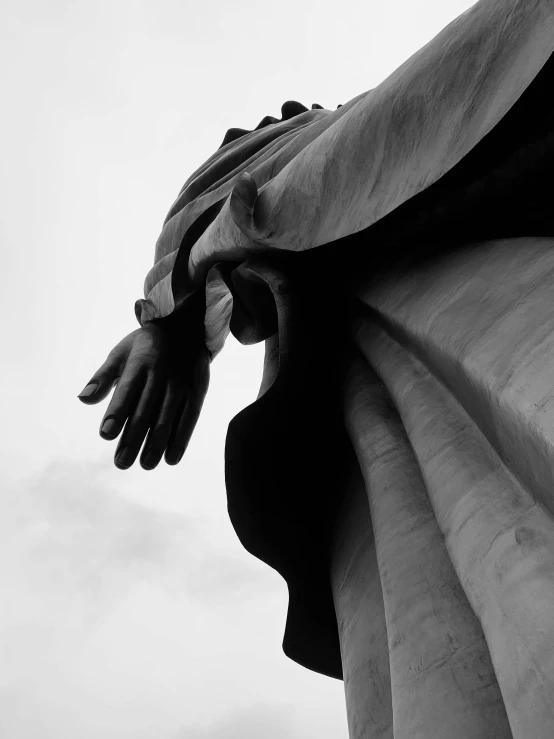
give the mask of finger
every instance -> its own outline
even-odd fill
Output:
[[[189,443],[200,414],[209,383],[209,360],[203,356],[197,360],[187,400],[183,410],[176,422],[165,455],[166,462],[171,465],[177,464],[181,459]]]
[[[134,463],[146,436],[149,428],[153,421],[160,396],[165,391],[165,382],[160,382],[160,376],[154,373],[150,373],[135,406],[129,416],[115,454],[115,465],[120,469],[127,469]]]
[[[164,396],[159,406],[155,421],[151,426],[141,456],[140,463],[144,470],[152,470],[158,465],[168,445],[175,419],[184,409],[187,391],[182,380],[173,379],[168,382]]]
[[[106,362],[93,376],[78,396],[79,400],[85,404],[90,405],[96,404],[106,398],[117,380],[119,376],[119,364],[109,364]]]
[[[121,373],[129,352],[129,347],[127,342],[120,342],[110,353],[107,359],[92,377],[78,396],[82,403],[91,405],[100,402],[108,395]]]
[[[141,364],[134,363],[127,363],[118,382],[114,393],[101,423],[100,430],[100,436],[107,440],[113,440],[118,436],[126,421],[138,401],[146,380],[146,372]]]

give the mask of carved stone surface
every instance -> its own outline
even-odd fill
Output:
[[[511,736],[504,714],[505,708],[514,737],[549,737],[554,729],[552,698],[554,691],[554,476],[553,395],[554,327],[551,310],[554,268],[554,238],[524,238],[486,243],[381,282],[359,296],[369,310],[356,321],[355,339],[365,360],[353,364],[346,387],[346,420],[366,481],[385,608],[389,648],[395,736]]]
[[[376,557],[375,542],[364,480],[358,471],[343,491],[342,511],[337,518],[331,565],[331,580],[336,610],[347,705],[347,713],[350,736],[354,739],[373,735],[378,739],[393,739],[391,682],[387,628],[380,575]]]
[[[173,465],[182,457],[206,394],[210,364],[230,331],[245,344],[266,340],[264,376],[258,400],[231,421],[226,446],[226,480],[230,518],[245,548],[283,574],[290,591],[283,650],[299,664],[345,681],[350,737],[410,739],[550,739],[554,734],[554,352],[554,217],[551,178],[554,161],[554,111],[550,102],[554,73],[554,4],[549,0],[480,0],[379,86],[333,111],[286,102],[280,121],[266,116],[252,132],[232,128],[219,149],[186,183],[166,219],[136,314],[142,327],[116,346],[80,398],[88,404],[103,399],[118,381],[101,434],[114,439],[126,423],[115,463],[127,469],[148,433],[140,462],[151,470],[163,455]]]
[[[310,110],[291,102],[283,105],[282,120],[268,123],[229,141],[189,178],[169,212],[156,246],[155,263],[145,282],[145,298],[139,302],[138,313],[143,324],[164,317],[185,304],[187,296],[204,286],[208,271],[219,262],[240,262],[250,257],[280,251],[305,251],[349,236],[378,223],[437,182],[467,157],[500,123],[542,71],[554,49],[554,7],[549,0],[481,0],[453,22],[373,90],[365,91],[334,111],[317,108]],[[547,90],[541,100],[543,113],[549,107]],[[215,333],[223,333],[227,327],[223,322]],[[288,118],[287,106],[296,114]],[[217,336],[209,338],[218,345]]]

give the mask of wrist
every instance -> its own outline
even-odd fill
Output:
[[[162,318],[154,319],[151,323],[173,339],[185,339],[188,346],[205,347],[205,330],[204,326],[205,312],[205,295],[204,291],[199,291],[192,295],[177,309],[167,316]]]

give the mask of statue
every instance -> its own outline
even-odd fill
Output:
[[[114,463],[125,470],[137,459],[150,471],[162,460],[176,465],[186,450],[208,387],[210,365],[230,330],[243,343],[266,341],[264,376],[258,400],[231,421],[226,446],[226,482],[231,520],[244,546],[280,572],[290,588],[284,651],[301,665],[344,680],[351,738],[550,739],[554,734],[554,428],[552,287],[554,231],[551,185],[554,160],[554,111],[550,100],[554,74],[554,3],[544,0],[480,0],[376,88],[333,110],[285,102],[280,120],[266,116],[253,131],[230,129],[218,151],[188,180],[167,216],[136,312],[140,327],[119,342],[79,396],[86,405],[102,401],[116,384],[99,432],[105,440],[120,437]]]

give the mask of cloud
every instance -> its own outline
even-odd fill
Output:
[[[245,605],[255,609],[274,593],[275,579],[267,577],[267,567],[240,550],[229,551],[215,547],[209,519],[203,515],[187,516],[150,508],[123,497],[106,479],[106,465],[56,461],[26,480],[5,485],[0,502],[0,585],[3,595],[3,607],[0,611],[0,735],[21,739],[44,739],[52,730],[87,739],[97,731],[95,721],[107,721],[114,710],[113,726],[97,728],[111,739],[138,738],[131,714],[143,709],[145,717],[158,715],[167,727],[151,737],[171,737],[168,725],[179,726],[178,720],[163,717],[164,706],[169,705],[180,714],[181,698],[171,698],[175,680],[195,680],[179,667],[179,659],[199,660],[218,661],[222,657],[199,648],[195,641],[207,638],[201,627],[223,629],[226,618],[239,625]],[[118,669],[124,675],[131,691],[145,691],[153,703],[125,711],[125,702],[112,710],[109,702],[121,700],[126,688],[118,685]],[[258,708],[246,716],[230,716],[229,731],[243,720],[256,727]],[[216,737],[238,736],[218,726]],[[196,726],[189,736],[206,736]],[[97,699],[103,710],[98,715],[94,708]],[[56,706],[64,707],[61,719]],[[136,620],[133,609],[141,614]]]
[[[116,606],[127,598],[132,589],[146,584],[183,603],[194,601],[200,606],[216,606],[223,602],[240,609],[251,600],[271,593],[276,581],[267,577],[267,568],[240,551],[219,551],[211,544],[207,520],[152,509],[125,498],[103,479],[104,465],[58,461],[50,464],[40,473],[4,491],[0,503],[0,583],[4,604],[0,616],[0,648],[3,652],[4,669],[0,675],[0,685],[23,679],[40,654],[45,659],[55,658],[80,643],[92,629],[97,628]]]
[[[104,465],[58,461],[52,463],[39,474],[4,495],[0,525],[0,582],[10,581],[20,589],[24,584],[40,598],[80,598],[88,613],[99,615],[136,582],[146,581],[179,595],[211,602],[234,597],[243,602],[268,587],[264,566],[250,559],[249,554],[239,558],[235,552],[219,551],[211,544],[207,520],[153,509],[124,498],[103,479]],[[13,582],[16,571],[19,583]]]

